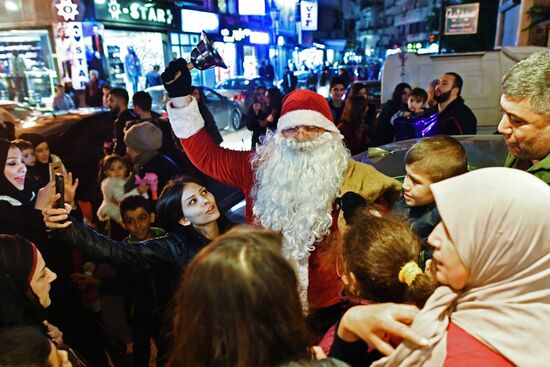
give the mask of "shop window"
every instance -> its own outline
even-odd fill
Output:
[[[166,36],[159,32],[144,32],[109,30],[105,30],[104,37],[104,46],[108,59],[110,82],[111,86],[125,88],[131,95],[137,91],[145,89],[145,74],[153,69],[153,65],[159,65],[162,71],[165,67],[164,50],[163,45],[166,41]]]
[[[190,61],[190,55],[195,46],[200,42],[200,34],[180,33],[170,33],[171,48],[173,57],[178,58],[182,57],[188,61]],[[205,80],[204,72],[193,69],[191,70],[192,82],[195,85],[203,85],[207,84]]]
[[[48,31],[44,30],[14,30],[10,31],[0,32],[0,98],[15,100],[35,105],[44,106],[51,102],[57,80],[57,75],[54,67]]]

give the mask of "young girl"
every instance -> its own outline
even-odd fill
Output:
[[[120,201],[129,196],[134,195],[138,195],[147,196],[148,185],[143,183],[128,192],[124,192],[124,187],[130,176],[130,171],[129,163],[122,157],[115,154],[104,156],[100,164],[100,168],[98,178],[103,196],[103,200],[97,211],[97,215],[100,221],[105,221],[112,219],[119,223],[122,221],[119,205]]]
[[[347,293],[353,297],[352,304],[392,302],[413,304],[421,308],[436,288],[437,283],[431,274],[426,274],[419,268],[421,245],[414,233],[404,224],[396,218],[389,216],[380,217],[372,215],[367,209],[359,209],[351,219],[343,236],[343,249],[340,264],[341,277],[346,287]],[[335,336],[330,355],[354,366],[363,366],[378,359],[383,356],[377,351],[370,351],[366,343],[360,342],[349,345]]]

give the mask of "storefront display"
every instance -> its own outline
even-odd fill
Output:
[[[16,100],[36,105],[44,105],[50,100],[57,82],[57,77],[54,66],[48,30],[12,30],[10,31],[0,31],[0,98]]]
[[[234,43],[214,42],[214,47],[215,47],[227,66],[227,69],[218,68],[214,68],[216,75],[216,83],[226,79],[236,76],[237,65],[236,64],[236,46]]]
[[[159,65],[162,70],[165,66],[164,49],[163,45],[166,44],[165,36],[157,32],[144,32],[113,30],[105,30],[104,35],[104,53],[107,57],[110,78],[110,82],[113,87],[121,87],[127,89],[130,94],[134,93],[145,88],[145,75],[148,71],[152,70],[154,65]]]
[[[74,89],[79,90],[83,90],[89,79],[89,70],[93,69],[98,71],[101,79],[107,78],[106,65],[101,55],[101,50],[103,26],[101,24],[86,22],[61,22],[54,25],[55,44],[56,48],[58,65],[61,75],[61,81],[66,82],[71,81]]]

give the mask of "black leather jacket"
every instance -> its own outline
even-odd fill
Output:
[[[184,226],[179,226],[164,236],[131,244],[119,241],[112,240],[76,220],[72,220],[72,224],[66,228],[55,230],[54,235],[64,241],[73,245],[85,255],[98,260],[107,260],[114,265],[121,264],[129,265],[137,270],[153,268],[162,270],[166,282],[163,289],[158,289],[160,302],[170,300],[180,281],[181,272],[192,259],[210,241],[205,237],[196,233],[190,234]]]

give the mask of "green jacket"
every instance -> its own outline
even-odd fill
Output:
[[[527,171],[532,174],[544,181],[545,183],[550,184],[550,154],[549,154],[537,163],[528,168]],[[519,159],[513,156],[508,151],[504,164],[505,167],[515,168],[519,161]]]

